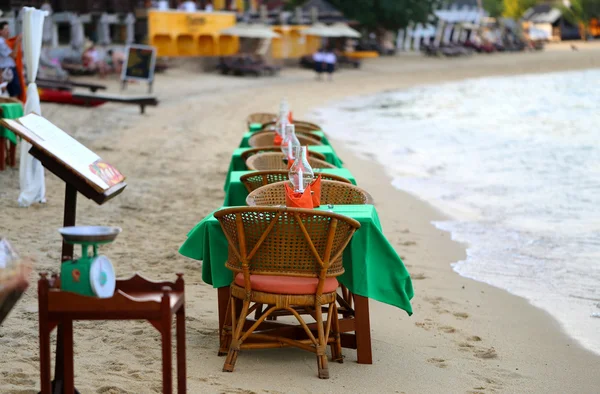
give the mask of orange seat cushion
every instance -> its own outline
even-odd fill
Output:
[[[252,290],[269,293],[278,294],[303,295],[316,294],[318,283],[318,278],[313,278],[286,276],[252,275],[250,277]],[[328,293],[336,291],[339,283],[335,277],[325,278],[323,293]],[[243,273],[238,273],[235,277],[235,284],[244,288],[244,278]]]

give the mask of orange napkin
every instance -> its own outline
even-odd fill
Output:
[[[283,140],[283,139],[279,134],[275,133],[274,141],[274,145],[280,146],[282,144]]]
[[[291,125],[292,123],[293,125],[293,120],[292,111],[289,111],[288,115],[288,119]]]
[[[320,206],[321,194],[321,174],[318,175],[318,176],[309,186],[312,192],[311,198],[312,197],[313,208],[316,208]]]
[[[287,207],[298,208],[313,209],[313,204],[311,196],[311,187],[309,186],[305,189],[303,193],[295,193],[291,187],[287,183],[285,184],[286,204]]]
[[[288,159],[288,167],[287,165],[288,171],[294,163],[294,160],[289,158]]]

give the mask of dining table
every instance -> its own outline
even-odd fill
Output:
[[[408,315],[412,314],[411,300],[414,294],[410,276],[401,259],[383,233],[377,211],[373,205],[332,205],[322,206],[316,209],[337,213],[357,220],[361,226],[355,233],[343,254],[344,273],[337,279],[350,296],[339,297],[343,317],[340,321],[341,338],[343,347],[357,350],[357,362],[363,364],[372,364],[371,336],[369,312],[369,298],[374,300],[394,306],[405,311]],[[190,230],[185,241],[179,249],[179,253],[191,259],[202,261],[202,280],[217,289],[218,295],[219,327],[223,328],[229,297],[229,291],[233,278],[233,273],[225,266],[228,256],[228,243],[221,226],[213,214],[209,214]],[[272,326],[277,322],[264,322]]]

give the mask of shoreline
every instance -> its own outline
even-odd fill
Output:
[[[221,373],[223,359],[216,356],[216,290],[200,281],[200,264],[176,254],[188,230],[223,202],[223,178],[232,151],[239,141],[247,113],[275,110],[282,96],[287,96],[296,118],[307,118],[316,109],[348,97],[483,76],[524,74],[590,68],[600,66],[600,51],[595,48],[567,54],[552,51],[528,54],[482,55],[467,59],[430,59],[407,56],[367,62],[362,70],[340,72],[333,83],[315,81],[310,71],[291,69],[276,79],[244,80],[175,70],[157,79],[155,86],[162,105],[140,118],[135,108],[112,105],[89,109],[43,105],[44,114],[113,164],[128,176],[128,189],[117,200],[101,207],[80,199],[79,224],[107,223],[124,227],[116,243],[101,250],[113,260],[119,278],[139,271],[153,279],[173,279],[175,272],[185,272],[187,300],[188,388],[190,392],[333,392],[352,387],[363,392],[459,392],[557,392],[594,393],[600,384],[600,378],[587,373],[600,365],[600,359],[566,335],[552,317],[516,295],[458,275],[449,265],[465,256],[465,247],[451,240],[448,233],[436,229],[430,222],[445,217],[428,203],[393,187],[389,177],[372,158],[357,156],[343,141],[333,140],[333,145],[361,186],[373,195],[385,234],[406,263],[415,287],[412,318],[395,308],[371,300],[371,320],[374,366],[357,365],[355,352],[344,348],[345,364],[330,363],[331,380],[317,380],[312,356],[293,350],[242,352],[234,374]],[[160,388],[160,346],[148,324],[89,322],[76,325],[76,383],[81,392],[153,393]],[[60,181],[47,173],[48,204],[23,210],[16,207],[18,172],[0,173],[0,208],[6,219],[0,226],[21,254],[37,256],[36,272],[56,269],[60,249],[56,228],[60,227],[64,187]],[[10,374],[0,382],[1,392],[15,392],[39,386],[37,351],[37,303],[35,282],[1,329],[0,352],[9,349],[8,359],[0,360],[0,370]],[[111,381],[98,374],[97,370],[107,370]]]

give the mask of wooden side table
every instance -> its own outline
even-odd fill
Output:
[[[177,354],[177,393],[182,394],[186,393],[185,311],[184,286],[183,274],[177,274],[178,278],[175,282],[156,282],[150,281],[137,274],[128,280],[117,280],[115,296],[105,299],[82,296],[77,294],[62,291],[54,286],[58,283],[55,276],[51,281],[44,272],[38,282],[40,352],[41,394],[51,394],[51,365],[50,332],[60,324],[64,346],[64,393],[74,393],[73,321],[80,320],[148,320],[162,335],[163,394],[171,394],[173,390],[172,377],[172,365],[171,324],[174,314],[176,318]]]

